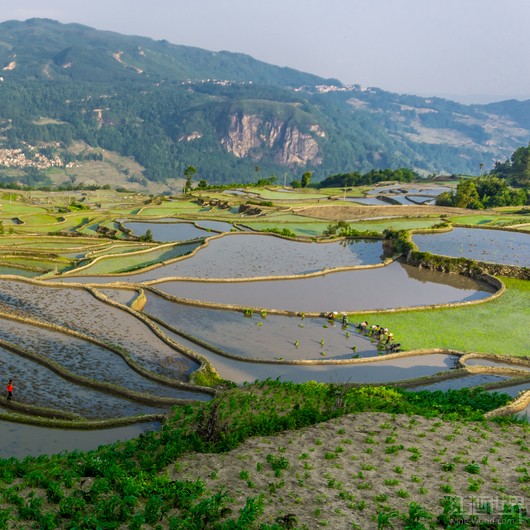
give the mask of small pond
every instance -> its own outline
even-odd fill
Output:
[[[434,234],[413,234],[413,241],[421,251],[453,257],[462,257],[479,261],[526,267],[530,266],[530,234],[510,231],[466,228],[454,228],[453,231]]]
[[[446,274],[417,268],[397,262],[385,267],[371,269],[337,272],[315,277],[301,279],[260,281],[229,283],[170,281],[157,283],[154,287],[171,295],[183,298],[249,307],[281,309],[302,312],[354,311],[439,304],[482,299],[490,295],[492,291],[488,286],[463,276]]]
[[[120,440],[124,441],[135,438],[147,431],[156,431],[160,429],[160,424],[156,422],[141,423],[109,429],[91,430],[77,430],[55,429],[35,426],[4,421],[0,421],[2,436],[0,440],[0,458],[16,458],[22,459],[27,456],[32,456],[36,457],[45,454],[51,455],[67,451],[89,451],[97,448],[101,445],[113,443]]]

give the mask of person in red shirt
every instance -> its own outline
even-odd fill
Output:
[[[7,399],[9,402],[12,398],[13,386],[13,381],[14,380],[10,379],[6,387],[7,395]]]

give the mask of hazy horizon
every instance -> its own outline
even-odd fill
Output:
[[[160,0],[148,3],[143,0],[94,0],[89,4],[76,0],[46,0],[22,0],[16,4],[3,7],[2,20],[25,20],[29,18],[50,18],[65,23],[76,22],[103,30],[167,40],[172,43],[198,47],[213,51],[225,50],[250,55],[256,59],[279,66],[285,66],[328,78],[338,78],[342,83],[376,87],[390,92],[441,97],[469,104],[514,99],[530,99],[530,72],[524,67],[530,48],[530,33],[525,29],[530,16],[530,3],[520,0],[456,0],[370,0],[275,0],[248,2],[241,0]]]

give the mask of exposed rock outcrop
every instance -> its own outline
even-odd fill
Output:
[[[322,159],[319,155],[319,146],[317,138],[325,137],[325,133],[315,124],[311,126],[308,132],[303,131],[295,125],[278,119],[265,119],[255,114],[236,113],[229,116],[227,130],[222,134],[221,143],[227,151],[239,158],[249,157],[256,161],[261,160],[266,155],[272,153],[273,162],[289,167],[321,164]]]

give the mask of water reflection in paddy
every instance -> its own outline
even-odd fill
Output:
[[[446,186],[440,186],[436,185],[426,186],[420,188],[408,185],[400,184],[382,187],[377,187],[367,192],[367,195],[389,194],[390,195],[406,195],[410,194],[415,195],[428,195],[435,197],[442,193],[451,191],[451,188]]]
[[[138,292],[134,290],[128,289],[98,289],[98,291],[112,300],[121,304],[129,306],[134,300],[138,296]]]
[[[15,423],[0,421],[0,426],[2,433],[0,440],[0,458],[7,458],[15,457],[21,459],[27,456],[37,456],[45,454],[56,454],[66,451],[87,451],[95,449],[101,445],[113,443],[119,440],[125,441],[134,438],[147,431],[159,430],[160,424],[156,422],[141,423],[132,425],[108,429],[90,430],[71,430],[47,428]]]
[[[152,271],[158,278],[165,276],[216,278],[233,278],[303,274],[337,267],[381,263],[382,246],[380,241],[362,241],[319,243],[307,243],[287,240],[271,236],[248,234],[233,234],[210,241],[208,246],[197,253],[194,257],[180,261]],[[138,276],[138,281],[144,281]]]
[[[431,375],[448,370],[454,367],[458,357],[444,354],[435,354],[389,359],[382,357],[375,357],[374,361],[361,364],[341,365],[306,365],[264,364],[235,360],[224,357],[183,338],[168,330],[164,330],[168,335],[179,343],[207,357],[216,369],[221,377],[239,384],[270,378],[298,383],[308,381],[314,381],[328,383],[341,383],[345,382],[368,383],[380,382],[384,383]]]
[[[526,382],[528,383],[524,383],[512,386],[505,387],[492,390],[488,391],[493,392],[505,393],[509,395],[513,398],[516,398],[520,393],[525,391],[530,390],[530,382]]]
[[[149,230],[151,230],[154,241],[162,242],[183,241],[207,237],[213,234],[206,230],[198,228],[191,223],[175,222],[154,222],[128,222],[124,223],[125,227],[132,230],[135,235],[142,236]]]
[[[496,361],[483,358],[470,358],[465,361],[465,364],[469,366],[489,366],[519,370],[530,371],[530,366],[521,365],[512,363]]]
[[[206,220],[197,220],[195,222],[198,226],[207,230],[212,230],[220,232],[230,232],[234,227],[232,223],[222,221]]]
[[[339,200],[344,200],[349,202],[353,202],[361,204],[370,205],[387,205],[388,203],[374,197],[344,197],[346,198],[342,198]]]
[[[149,292],[144,312],[159,318],[173,327],[231,354],[249,359],[256,358],[272,360],[280,358],[287,360],[302,359],[351,359],[354,355],[365,357],[378,355],[377,345],[368,338],[357,333],[353,328],[343,329],[340,320],[334,324],[329,324],[325,318],[305,318],[268,315],[263,319],[258,312],[251,318],[245,318],[241,312],[219,310],[188,306],[168,301]]]
[[[247,233],[226,235],[210,241],[208,246],[198,251],[196,255],[143,273],[120,276],[120,281],[142,282],[173,276],[187,278],[240,278],[304,274],[333,268],[381,263],[382,246],[380,241],[335,241],[327,243],[310,243],[291,241],[276,237]],[[92,282],[93,277],[79,278],[72,277],[69,281]],[[98,283],[113,281],[111,277],[93,280]]]
[[[352,311],[436,304],[482,299],[492,294],[489,287],[467,277],[423,270],[398,262],[382,268],[338,272],[310,278],[289,280],[233,283],[219,283],[172,281],[157,283],[155,287],[169,294],[179,297],[220,303],[262,308],[274,308],[302,312],[343,311]]]
[[[485,262],[507,264],[526,267],[530,264],[530,234],[509,231],[465,228],[456,228],[450,232],[431,234],[414,234],[413,239],[419,250],[454,257],[463,257]]]
[[[509,377],[490,374],[474,374],[468,376],[447,380],[425,385],[414,387],[409,390],[414,391],[419,391],[426,390],[434,392],[435,391],[440,391],[455,390],[479,386],[482,386],[489,383],[494,383],[506,380]]]

